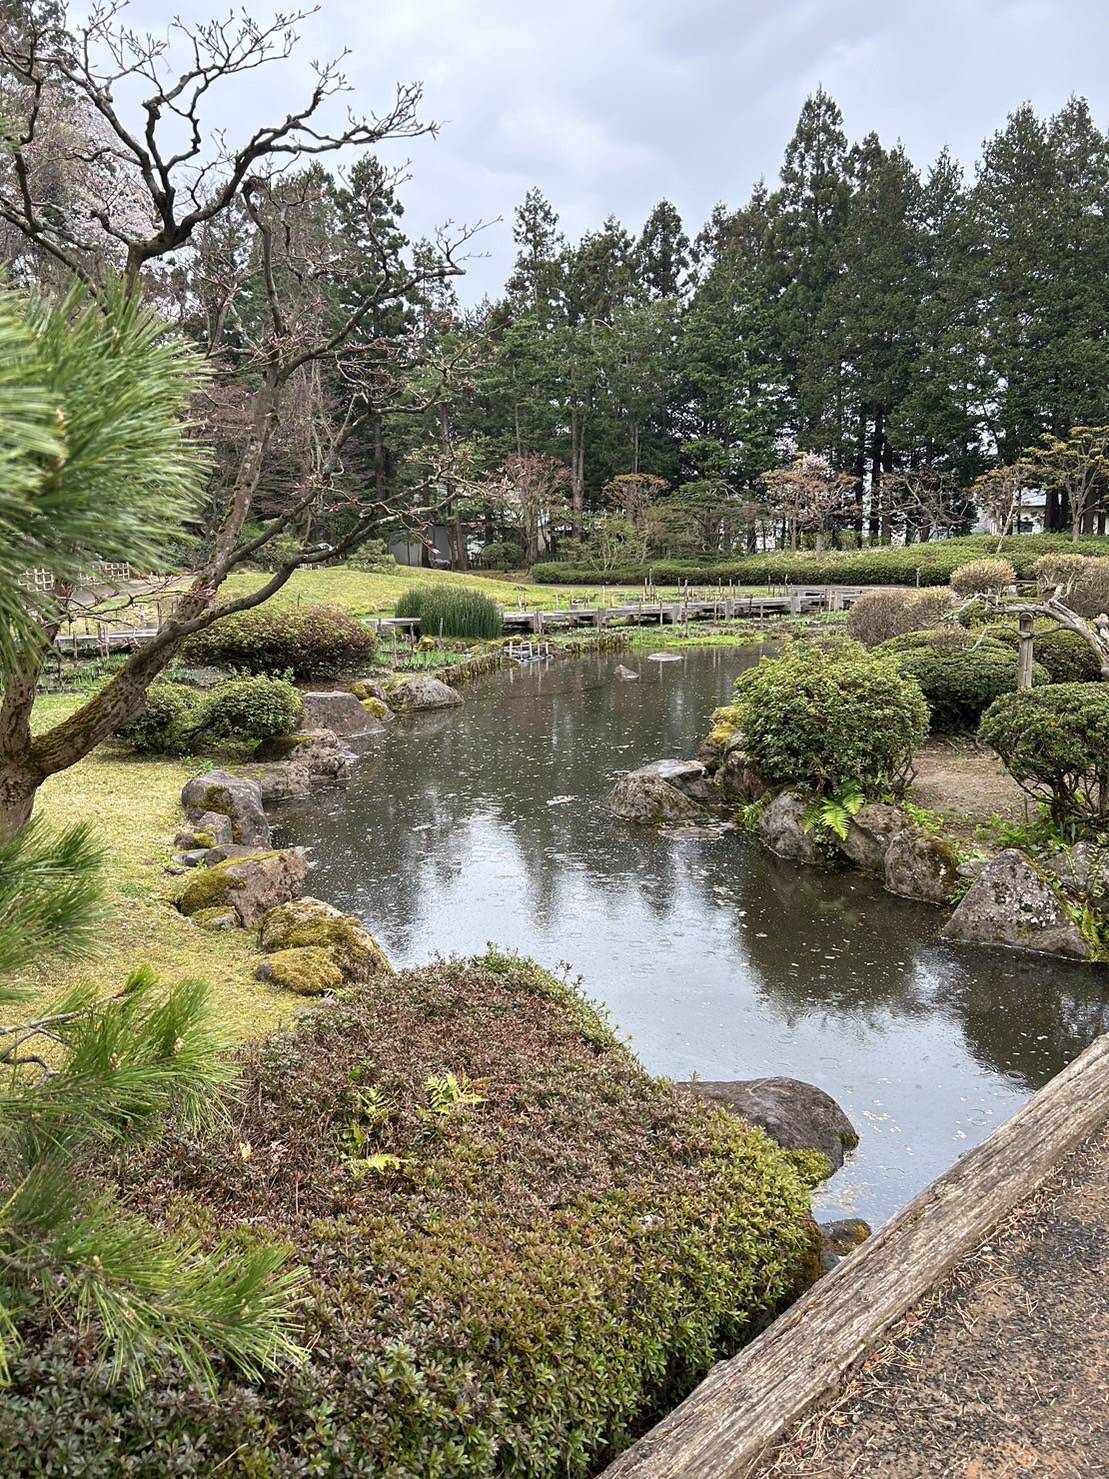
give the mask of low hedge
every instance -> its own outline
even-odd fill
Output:
[[[877,547],[847,552],[802,553],[774,552],[718,562],[660,561],[624,565],[604,572],[571,563],[547,562],[535,565],[532,580],[549,584],[640,584],[650,576],[657,586],[737,584],[917,584],[929,586],[945,585],[960,566],[996,554],[997,536],[968,536],[901,547]],[[1021,535],[1006,539],[1003,554],[1021,578],[1032,579],[1034,564],[1043,554],[1061,552],[1103,557],[1109,550],[1109,538],[1092,536],[1073,543],[1066,535]]]
[[[210,692],[201,709],[199,728],[214,738],[233,738],[263,740],[289,734],[297,728],[303,711],[303,700],[298,690],[285,679],[254,676],[221,683]]]
[[[289,673],[298,681],[310,681],[353,672],[368,663],[376,648],[376,634],[346,610],[317,604],[301,606],[268,603],[227,616],[188,638],[181,652],[184,662],[222,666],[252,674],[270,675]]]
[[[39,1331],[0,1394],[0,1472],[10,1475],[235,1474],[269,1478],[310,1474],[583,1476],[596,1471],[647,1424],[678,1402],[716,1361],[747,1341],[815,1276],[815,1244],[803,1158],[789,1155],[721,1110],[696,1104],[648,1075],[578,994],[528,962],[491,952],[475,961],[445,961],[352,990],[287,1033],[249,1050],[232,1124],[199,1141],[171,1135],[137,1164],[121,1168],[125,1192],[147,1210],[213,1239],[226,1229],[247,1237],[269,1230],[287,1239],[311,1275],[305,1321],[306,1365],[251,1383],[226,1376],[214,1396],[186,1387],[169,1370],[135,1401],[124,1387],[110,1387],[63,1331]]]
[[[947,626],[929,631],[909,633],[886,642],[874,651],[895,658],[903,673],[917,681],[928,705],[932,731],[950,734],[975,730],[983,713],[998,696],[1017,689],[1018,654],[1010,645],[958,626]],[[1050,682],[1047,670],[1033,663],[1033,684]]]

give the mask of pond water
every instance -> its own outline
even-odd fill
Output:
[[[489,941],[521,951],[554,969],[565,961],[654,1074],[725,1080],[784,1074],[819,1084],[842,1104],[861,1134],[860,1147],[820,1195],[820,1216],[857,1213],[878,1224],[989,1133],[1099,1033],[1109,1029],[1109,973],[1090,967],[946,945],[937,939],[943,912],[895,899],[858,872],[826,873],[778,861],[736,830],[658,832],[617,822],[602,807],[614,774],[660,757],[691,755],[738,672],[760,656],[751,648],[691,650],[670,663],[633,658],[640,682],[620,682],[612,670],[627,654],[583,657],[494,675],[466,689],[466,707],[401,723],[344,787],[282,810],[281,840],[309,846],[315,858],[311,892],[363,918],[398,965],[419,964],[438,954],[481,952]]]

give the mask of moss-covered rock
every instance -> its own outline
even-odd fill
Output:
[[[255,973],[259,979],[268,980],[279,987],[307,996],[322,995],[337,989],[343,984],[343,974],[328,950],[318,946],[303,946],[276,951],[260,963]]]
[[[182,890],[177,902],[180,913],[192,918],[202,911],[217,909],[233,909],[243,927],[257,926],[268,912],[297,896],[307,876],[309,864],[299,848],[255,853],[244,857],[235,857],[194,872]]]
[[[891,836],[885,852],[884,865],[885,886],[890,891],[903,897],[939,904],[951,901],[958,884],[959,857],[949,843],[919,827],[909,826]]]
[[[361,697],[360,702],[367,713],[373,718],[381,722],[387,722],[392,716],[392,712],[384,700],[371,695]]]
[[[348,983],[365,981],[374,976],[393,973],[392,965],[382,948],[357,917],[345,914],[321,900],[305,896],[286,903],[268,913],[262,923],[260,939],[262,947],[267,952],[286,951],[298,948],[315,947],[326,951]]]
[[[202,928],[215,931],[238,927],[240,919],[233,908],[217,905],[196,910],[191,916],[192,922]]]

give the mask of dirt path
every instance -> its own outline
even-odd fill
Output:
[[[1032,1197],[1018,1205],[978,1251],[962,1263],[937,1291],[901,1322],[891,1343],[872,1356],[834,1404],[820,1410],[794,1430],[772,1461],[757,1470],[761,1479],[922,1479],[922,1475],[958,1479],[1086,1479],[1109,1472],[1109,1125],[1068,1158]]]
[[[1031,813],[1032,802],[1011,777],[998,757],[989,749],[981,749],[971,740],[946,740],[933,738],[913,757],[916,776],[909,795],[912,802],[944,817],[953,833],[970,840],[974,839],[977,828],[996,817],[1018,821]]]

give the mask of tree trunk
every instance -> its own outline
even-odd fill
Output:
[[[580,537],[581,533],[584,502],[584,436],[582,420],[577,407],[571,409],[571,485],[572,507],[572,529],[575,537]]]

